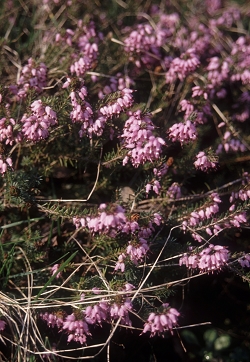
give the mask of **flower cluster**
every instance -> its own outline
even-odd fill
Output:
[[[250,254],[245,254],[240,258],[239,257],[238,261],[243,268],[245,267],[250,268]]]
[[[197,136],[197,133],[195,125],[189,120],[188,120],[184,123],[177,123],[172,126],[168,131],[168,137],[172,142],[176,142],[178,141],[182,144],[192,141],[196,140]]]
[[[108,97],[108,104],[100,107],[99,110],[100,114],[108,119],[108,118],[112,118],[113,116],[117,116],[126,109],[131,107],[132,106],[134,101],[132,96],[133,90],[126,88],[125,88],[120,91],[112,93],[112,97]]]
[[[130,325],[132,324],[128,313],[133,309],[132,302],[129,296],[130,292],[134,287],[131,283],[126,283],[120,290],[114,299],[110,300],[101,299],[98,303],[88,305],[85,309],[76,311],[70,314],[65,313],[60,310],[58,312],[50,313],[46,312],[44,313],[40,313],[40,318],[46,322],[49,327],[57,327],[60,332],[65,331],[68,336],[67,342],[73,341],[85,344],[88,336],[92,336],[88,326],[97,325],[101,326],[103,322],[110,323],[119,319],[119,323],[123,325]],[[81,300],[85,299],[84,295],[82,295]],[[94,294],[98,294],[95,289]],[[123,296],[125,292],[127,296]],[[0,327],[1,329],[1,322]]]
[[[76,228],[82,227],[89,230],[92,233],[106,234],[114,238],[119,233],[123,233],[127,235],[132,234],[134,238],[129,241],[125,252],[121,253],[118,257],[118,260],[115,266],[115,271],[121,270],[121,272],[124,272],[126,259],[128,258],[136,265],[144,259],[149,249],[148,241],[146,239],[150,237],[155,229],[154,228],[154,224],[159,226],[163,220],[159,213],[154,213],[151,221],[150,219],[147,225],[140,226],[137,220],[129,220],[125,213],[125,209],[119,205],[115,204],[107,206],[106,204],[101,204],[99,207],[99,215],[95,216],[75,217],[73,218],[73,222]]]
[[[234,59],[234,61],[236,65],[236,73],[235,73],[231,76],[231,80],[234,81],[240,81],[244,84],[250,84],[250,73],[249,69],[250,61],[250,43],[248,37],[242,36],[240,36],[235,42],[232,49],[231,54]]]
[[[187,76],[187,75],[196,70],[200,63],[199,57],[197,55],[195,51],[196,50],[192,48],[190,49],[189,49],[179,57],[174,58],[170,64],[169,69],[166,74],[166,83],[172,83],[177,79],[181,80],[182,82]]]
[[[127,219],[125,213],[125,209],[119,205],[111,205],[110,211],[108,211],[106,203],[99,206],[99,213],[97,216],[93,217],[88,216],[84,218],[85,217],[79,218],[77,217],[73,218],[73,222],[77,228],[80,226],[88,228],[91,233],[103,233],[115,236],[117,232],[123,230],[123,229],[127,222]]]
[[[214,157],[211,157],[210,154],[207,153],[207,155],[204,151],[200,151],[196,156],[196,161],[194,162],[194,166],[202,171],[206,172],[209,170],[214,169],[217,167],[218,163],[218,158]]]
[[[133,324],[132,323],[129,317],[129,311],[132,310],[132,303],[130,299],[131,298],[127,298],[121,302],[113,302],[115,303],[111,304],[109,314],[110,312],[110,318],[115,321],[119,319],[120,317],[120,323],[124,325],[128,325],[130,326]]]
[[[104,324],[132,326],[132,314],[140,320],[149,306],[151,312],[145,321],[142,334],[149,332],[151,337],[172,333],[178,324],[179,311],[165,303],[156,311],[152,309],[165,294],[159,292],[175,276],[182,278],[184,270],[171,263],[174,258],[179,258],[179,266],[189,268],[187,280],[192,273],[212,273],[230,265],[230,259],[236,259],[233,265],[250,268],[250,254],[242,252],[230,253],[227,247],[209,243],[230,228],[240,228],[248,222],[247,210],[250,198],[249,176],[244,174],[240,186],[239,167],[247,169],[250,107],[250,39],[244,29],[245,23],[237,9],[222,7],[222,0],[205,0],[203,6],[205,17],[196,16],[201,10],[196,8],[191,16],[180,16],[176,13],[163,14],[164,2],[158,6],[149,0],[146,12],[134,17],[120,16],[120,5],[131,15],[135,9],[127,2],[123,2],[112,9],[114,25],[110,27],[110,14],[105,13],[106,7],[85,4],[88,13],[79,21],[75,18],[81,2],[68,0],[71,10],[66,12],[63,0],[42,0],[44,7],[43,21],[36,27],[43,32],[43,25],[53,23],[41,39],[56,39],[52,44],[37,44],[34,54],[52,68],[30,58],[27,65],[20,67],[15,86],[5,83],[5,73],[12,79],[12,68],[18,64],[14,58],[17,49],[21,49],[18,38],[3,47],[8,56],[0,92],[0,173],[3,177],[4,212],[11,217],[5,230],[7,242],[2,244],[3,252],[11,271],[4,278],[15,274],[16,256],[11,251],[21,232],[22,240],[32,243],[27,257],[37,255],[37,235],[30,236],[30,232],[42,233],[48,230],[49,219],[35,218],[31,228],[26,228],[22,221],[15,227],[12,203],[23,217],[31,204],[22,196],[37,191],[30,176],[33,165],[40,174],[53,178],[59,165],[75,165],[79,169],[70,180],[70,192],[78,201],[87,190],[78,188],[83,168],[86,183],[95,181],[82,215],[73,217],[77,238],[68,236],[72,225],[64,224],[63,232],[57,239],[58,260],[63,260],[65,273],[72,274],[62,282],[65,287],[57,289],[58,301],[66,310],[41,313],[40,317],[50,327],[65,334],[68,342],[73,341],[84,345],[94,329]],[[41,199],[54,197],[45,179],[41,187],[46,196],[33,198],[32,215],[37,205],[38,211],[64,218],[73,214],[66,208],[54,207],[54,199],[40,207]],[[183,246],[171,241],[171,232],[177,228],[190,233],[195,240],[204,243],[183,253]],[[60,278],[60,264],[42,269],[50,272],[50,279]],[[230,151],[230,173],[219,168],[219,156],[223,167]],[[53,294],[39,293],[41,300],[44,296],[54,309]],[[139,102],[144,102],[157,117],[154,124],[151,116]],[[77,252],[67,259],[66,254],[72,251],[71,245],[75,240]],[[119,187],[129,189],[130,198],[119,193]],[[47,259],[47,265],[52,265],[45,246],[40,249]],[[102,199],[115,201],[94,206],[96,201]],[[28,262],[32,271],[39,256]],[[73,21],[76,27],[64,29],[63,25]],[[65,84],[60,88],[61,76],[68,74]],[[55,18],[62,32],[55,35]],[[97,28],[109,32],[105,40]],[[100,17],[98,28],[90,19]],[[0,320],[0,331],[4,330],[7,322]],[[69,135],[66,147],[62,147],[65,135]],[[162,217],[156,210],[161,210],[166,219],[163,226]],[[37,281],[42,283],[45,279],[37,273]],[[81,289],[80,300],[75,301],[75,295]],[[97,176],[93,177],[93,166],[97,165]],[[235,248],[245,246],[241,238]],[[12,31],[14,24],[12,19],[7,34]],[[79,131],[79,138],[74,142],[75,130]],[[84,357],[88,358],[85,347],[81,347]],[[168,273],[156,273],[166,267]],[[53,136],[46,142],[54,125]],[[110,31],[111,27],[115,32],[116,41]],[[125,74],[117,73],[117,69],[123,69]],[[48,154],[48,166],[43,162]],[[208,173],[206,179],[200,171]],[[133,89],[139,90],[137,98]],[[107,343],[99,343],[102,349]],[[237,153],[246,153],[240,158]],[[10,256],[14,263],[8,263]],[[34,333],[34,339],[41,333]],[[135,285],[128,284],[131,279]],[[131,64],[125,64],[127,58]]]
[[[212,272],[216,270],[221,270],[223,266],[227,264],[230,255],[228,250],[224,246],[210,244],[209,247],[205,248],[199,252],[194,252],[189,254],[187,253],[182,256],[179,261],[179,266],[184,265],[190,269],[194,269],[198,268],[202,272]]]
[[[157,46],[156,33],[150,24],[139,24],[136,29],[132,31],[129,35],[124,41],[124,51],[130,54],[130,59],[133,60],[133,54],[141,56],[137,59],[135,61],[136,66],[140,67],[144,64],[154,64],[155,62],[154,57],[160,56],[159,46]]]
[[[86,322],[91,325],[96,324],[97,324],[101,325],[103,322],[108,320],[109,306],[109,305],[105,300],[101,300],[99,303],[92,305],[87,306],[84,312]]]
[[[145,189],[147,195],[152,189],[157,195],[158,195],[160,191],[161,187],[160,182],[158,180],[154,180],[150,183],[147,183]]]
[[[196,227],[205,220],[207,220],[213,217],[219,212],[219,203],[221,203],[221,199],[217,193],[212,193],[209,197],[208,205],[190,213],[190,218],[183,221],[182,224],[182,228],[185,232],[188,228],[192,228],[191,229]],[[213,229],[213,233],[212,230],[208,227],[207,226],[206,231],[208,235],[217,234],[222,228],[218,225],[215,222]],[[201,239],[198,234],[194,233],[192,235],[196,240],[201,241]]]
[[[109,82],[108,86],[107,83],[98,93],[99,100],[100,99],[102,99],[109,94],[113,93],[117,91],[121,91],[126,88],[129,89],[130,89],[130,87],[135,85],[135,83],[132,78],[131,79],[128,75],[124,75],[121,73],[117,73],[116,76],[112,76],[109,78]]]
[[[5,113],[4,117],[0,118],[0,142],[11,146],[16,142],[20,142],[22,140],[22,136],[20,131],[19,130],[19,126],[17,121],[11,116],[11,112],[10,111],[11,105],[7,102],[4,107],[4,113]],[[1,102],[1,94],[0,96],[0,104]]]
[[[230,202],[231,203],[238,199],[240,199],[242,201],[246,201],[250,199],[250,189],[246,188],[243,188],[236,192],[232,192],[229,200]]]
[[[126,250],[126,253],[129,257],[131,261],[135,264],[136,264],[142,260],[143,260],[149,249],[148,243],[146,242],[148,241],[141,237],[137,240],[129,241],[129,244]]]
[[[65,317],[61,312],[55,313],[50,313],[46,312],[40,314],[40,318],[41,318],[46,322],[48,326],[53,328],[57,327],[59,331],[65,331],[68,335],[67,341],[69,342],[73,340],[82,344],[86,344],[87,335],[90,335],[89,329],[82,312],[78,319],[74,313],[73,313]]]
[[[121,135],[123,148],[129,150],[127,154],[123,160],[123,165],[126,165],[130,159],[133,166],[136,167],[148,161],[151,162],[158,159],[161,153],[162,147],[166,142],[160,137],[154,136],[152,132],[155,128],[151,120],[148,115],[143,115],[141,111],[134,112],[129,112],[129,118],[126,122],[123,130],[123,134]]]
[[[97,58],[98,52],[98,45],[99,41],[102,37],[101,33],[97,34],[94,22],[90,21],[88,25],[84,25],[82,20],[79,20],[77,24],[77,28],[74,32],[72,29],[67,29],[64,35],[57,33],[56,36],[56,43],[64,45],[66,42],[74,51],[72,55],[74,60],[70,67],[71,74],[79,77],[83,76],[86,72],[92,68],[94,63]]]
[[[41,100],[37,100],[32,103],[30,107],[31,109],[31,114],[24,114],[21,119],[22,127],[22,132],[25,138],[31,141],[36,142],[49,136],[49,128],[57,123],[57,116],[55,112],[48,106],[44,105]]]
[[[45,64],[41,62],[38,66],[35,62],[34,59],[30,58],[28,60],[28,64],[23,67],[21,71],[21,75],[16,85],[10,86],[11,92],[19,99],[26,97],[28,90],[33,89],[38,93],[40,93],[44,90],[42,89],[47,86],[47,68]]]
[[[72,107],[73,109],[70,114],[70,117],[73,123],[77,122],[81,122],[84,123],[84,129],[87,129],[90,125],[90,120],[92,120],[93,112],[91,108],[91,105],[87,102],[86,102],[85,98],[87,95],[87,90],[85,86],[82,86],[80,90],[78,91],[71,91],[70,96]]]
[[[0,174],[4,174],[7,171],[8,167],[12,167],[13,163],[11,158],[9,157],[5,158],[7,159],[2,158],[2,156],[0,153]]]
[[[217,86],[221,86],[226,79],[228,79],[229,73],[229,66],[231,61],[228,59],[221,61],[217,56],[210,58],[207,68],[208,72],[208,87],[212,89],[213,87]]]
[[[181,189],[178,183],[177,184],[176,182],[172,184],[168,189],[166,193],[166,196],[170,198],[170,199],[174,199],[178,200],[177,199],[181,198],[182,194],[181,193]]]
[[[68,342],[72,341],[79,342],[82,344],[86,344],[87,335],[91,335],[89,331],[89,329],[88,325],[84,319],[84,317],[77,319],[75,314],[73,313],[69,315],[68,315],[64,321],[62,326],[62,330],[66,331],[68,335],[68,339],[67,340]]]
[[[177,324],[177,319],[180,315],[180,313],[174,308],[169,307],[169,303],[165,303],[161,305],[162,312],[160,313],[161,314],[152,312],[149,316],[146,323],[144,324],[144,328],[142,332],[143,333],[150,332],[150,337],[152,337],[156,335],[164,335],[165,331],[170,331],[171,334],[173,334],[173,329]]]
[[[226,131],[223,137],[223,143],[220,143],[217,148],[216,153],[218,154],[222,153],[223,149],[224,149],[226,153],[230,152],[245,152],[247,149],[245,145],[238,139],[233,138],[230,136],[232,136],[231,132],[227,131]]]
[[[87,134],[90,137],[92,137],[93,127],[93,111],[91,106],[85,99],[88,93],[87,94],[87,89],[83,84],[79,90],[72,91],[70,93],[70,98],[71,102],[72,110],[70,113],[70,117],[73,123],[79,123],[81,124],[81,128],[79,132],[79,136],[82,137]],[[68,78],[64,85],[64,87],[68,87],[69,86],[71,82],[70,78]]]
[[[84,312],[86,322],[91,325],[96,324],[100,325],[104,322],[108,322],[115,321],[119,319],[122,325],[131,325],[131,321],[129,317],[129,313],[133,308],[131,300],[127,293],[127,297],[123,297],[123,292],[128,292],[135,288],[131,283],[126,283],[120,291],[122,293],[117,295],[112,301],[108,302],[103,299],[96,304],[87,306]]]

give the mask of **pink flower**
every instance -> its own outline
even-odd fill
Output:
[[[73,340],[82,344],[85,344],[86,342],[87,335],[91,335],[89,331],[88,325],[85,320],[84,318],[80,319],[76,319],[76,317],[73,312],[71,315],[68,315],[63,323],[62,329],[66,331],[68,333],[68,337],[67,341],[69,342]]]
[[[169,303],[164,303],[160,309],[163,311],[157,314],[155,313],[151,313],[148,318],[146,323],[144,324],[144,328],[141,334],[143,333],[150,332],[150,337],[152,337],[156,335],[163,335],[166,331],[170,331],[171,335],[173,333],[172,330],[177,324],[177,318],[179,317],[180,313],[174,308],[169,307]]]
[[[132,323],[129,317],[129,311],[132,310],[132,303],[130,299],[128,298],[126,298],[124,302],[120,304],[121,303],[115,303],[111,304],[110,309],[110,315],[111,319],[116,320],[120,318],[121,316],[121,324],[132,326]]]
[[[57,273],[57,276],[56,274],[56,279],[59,279],[61,275],[61,272],[58,273],[57,272],[59,268],[60,264],[54,264],[53,268],[52,266],[51,269],[52,276]]]
[[[250,254],[244,254],[240,259],[239,257],[238,261],[243,268],[245,267],[249,268],[250,266]]]
[[[185,253],[179,260],[179,265],[185,265],[187,268],[192,269],[196,269],[198,266],[198,255],[194,254],[189,255]]]
[[[5,329],[6,323],[5,321],[1,320],[0,321],[0,331],[3,331]]]
[[[116,271],[121,270],[121,272],[124,272],[125,270],[125,265],[124,261],[126,257],[127,256],[123,253],[119,255],[118,260],[117,262],[114,270]]]
[[[229,253],[227,249],[223,246],[210,244],[208,247],[199,252],[192,251],[191,254],[186,253],[180,258],[179,263],[180,266],[183,265],[190,269],[194,269],[199,268],[201,272],[219,270],[228,262],[229,258]]]
[[[108,303],[104,300],[92,306],[87,306],[84,312],[85,316],[85,319],[88,324],[99,324],[101,325],[104,320],[105,322],[108,318],[109,308],[110,310]]]
[[[215,169],[216,168],[218,163],[218,159],[211,157],[210,157],[209,153],[207,156],[205,152],[201,151],[196,156],[197,159],[196,160],[194,163],[195,167],[205,172],[211,169]]]
[[[49,128],[57,124],[57,116],[55,112],[48,106],[44,105],[41,100],[37,100],[32,103],[30,107],[31,107],[31,115],[24,114],[21,120],[22,126],[22,132],[25,138],[35,142],[48,137],[49,135]]]
[[[160,157],[162,146],[165,145],[165,141],[160,137],[155,137],[152,132],[155,128],[151,120],[148,115],[143,115],[140,110],[135,112],[129,112],[129,118],[126,122],[121,137],[123,139],[122,144],[123,148],[129,150],[123,161],[124,166],[130,160],[133,166],[137,167],[141,164],[143,164],[148,161],[152,162]]]
[[[10,166],[10,168],[11,168],[13,164],[12,161],[13,160],[9,157],[8,157],[5,159],[3,159],[1,153],[0,155],[0,174],[4,174]]]
[[[166,195],[168,197],[171,199],[177,199],[181,198],[182,194],[181,196],[181,189],[177,182],[173,183],[168,189]]]
[[[181,144],[196,140],[197,136],[196,128],[193,123],[189,120],[188,119],[185,123],[181,123],[175,124],[169,129],[168,134],[169,139],[173,142],[179,141]]]
[[[40,314],[40,318],[47,322],[48,326],[54,328],[52,327],[58,326],[56,327],[61,328],[63,324],[63,319],[62,315],[58,314],[58,315],[55,313],[51,313],[45,312]]]
[[[113,116],[117,116],[126,109],[131,107],[132,106],[134,102],[132,94],[133,90],[126,88],[122,89],[122,90],[112,93],[112,99],[108,98],[109,102],[107,105],[102,106],[99,110],[100,114],[108,118],[112,118]]]
[[[149,249],[149,247],[146,240],[144,238],[140,237],[138,242],[136,241],[130,241],[128,246],[126,250],[126,252],[130,258],[133,263],[137,265],[146,255]]]
[[[202,271],[210,271],[219,270],[223,267],[222,266],[226,264],[229,258],[229,253],[227,249],[223,247],[224,246],[210,244],[209,247],[200,252],[199,257],[200,257],[198,266],[201,272]]]
[[[194,48],[190,48],[184,53],[179,57],[174,58],[172,62],[170,63],[170,67],[167,73],[166,74],[166,83],[172,83],[177,79],[181,80],[182,81],[191,73],[195,71],[198,66],[199,66],[200,62],[199,58]]]
[[[23,67],[21,73],[21,75],[17,83],[18,86],[15,93],[19,99],[20,98],[26,97],[28,90],[32,88],[38,93],[40,93],[44,90],[42,89],[47,86],[47,68],[45,64],[41,62],[38,66],[32,57],[28,59],[28,64]]]

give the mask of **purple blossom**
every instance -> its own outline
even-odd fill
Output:
[[[82,344],[85,344],[86,342],[87,335],[91,335],[89,331],[88,325],[84,319],[84,317],[80,318],[82,319],[77,319],[74,313],[71,313],[73,314],[67,316],[63,323],[62,330],[64,330],[68,333],[68,337],[67,341],[69,342],[73,340]]]
[[[58,273],[57,272],[60,266],[60,264],[54,264],[52,268],[51,266],[51,270],[52,276],[57,273],[57,274],[56,277],[58,279],[60,278],[61,274],[61,272]]]
[[[239,228],[242,225],[240,224],[245,224],[247,223],[247,219],[246,212],[244,211],[242,212],[240,212],[235,215],[233,215],[233,217],[229,219],[229,225],[226,226],[230,227],[231,226]]]
[[[108,320],[109,310],[110,309],[108,303],[104,300],[103,300],[100,302],[92,306],[87,306],[84,312],[86,322],[89,324],[97,324],[101,325],[102,323],[103,322]]]
[[[169,139],[173,142],[177,142],[178,141],[182,144],[192,141],[196,140],[197,136],[197,133],[195,125],[189,120],[188,120],[184,123],[179,123],[175,124],[169,129],[168,134]]]
[[[17,134],[15,130],[14,130],[17,123],[13,118],[9,117],[4,117],[0,119],[0,142],[7,144],[5,145],[10,145],[12,146],[14,142],[20,142],[21,140],[21,135],[19,131]],[[8,113],[9,113],[8,109],[7,112]]]
[[[239,257],[238,261],[243,268],[245,267],[249,268],[250,266],[250,254],[244,254],[240,259]]]
[[[214,88],[216,86],[221,86],[225,80],[227,80],[229,76],[230,71],[231,59],[229,58],[222,60],[220,58],[216,57],[212,57],[211,59],[210,57],[209,63],[207,67],[208,73],[207,75],[210,89]]]
[[[75,75],[79,77],[83,76],[86,72],[92,68],[97,58],[98,54],[98,46],[99,42],[102,38],[102,34],[96,32],[94,22],[90,21],[88,25],[84,25],[82,20],[77,21],[77,27],[74,31],[71,29],[67,29],[64,35],[60,34],[56,34],[56,42],[61,45],[67,45],[74,50],[72,56],[73,60],[71,64],[70,69],[71,74]]]
[[[131,60],[135,62],[136,66],[140,68],[143,64],[148,65],[152,65],[156,63],[156,58],[160,58],[160,47],[164,38],[160,37],[164,34],[159,30],[157,33],[150,24],[139,24],[136,29],[132,31],[129,35],[124,41],[124,48],[125,52],[129,53]],[[135,60],[133,59],[135,55]]]
[[[203,90],[200,86],[194,86],[196,87],[192,87],[192,97],[199,97],[197,96],[201,97],[201,96],[206,100],[208,99],[208,95],[207,92]],[[183,101],[180,102],[180,103],[181,104]]]
[[[54,328],[52,327],[56,327],[55,326],[60,329],[63,325],[63,315],[60,313],[50,313],[46,312],[44,313],[40,313],[40,318],[41,318],[45,321],[46,321],[48,326]]]
[[[32,58],[28,58],[28,64],[22,68],[20,77],[16,85],[10,85],[9,89],[15,96],[17,100],[27,97],[27,93],[30,89],[34,89],[38,93],[40,93],[44,90],[42,89],[47,86],[47,68],[45,64],[41,62],[38,66]]]
[[[244,36],[240,36],[233,45],[231,53],[232,56],[234,61],[234,72],[231,76],[231,81],[236,82],[240,81],[244,84],[250,84],[250,73],[249,69],[250,63],[250,43],[248,37]]]
[[[195,49],[191,48],[190,48],[178,58],[178,57],[174,58],[170,64],[170,67],[165,76],[166,76],[166,83],[172,83],[177,79],[181,80],[182,81],[191,73],[195,71],[198,66],[200,65],[200,61],[198,56],[196,53]]]
[[[158,180],[153,180],[152,182],[147,184],[145,188],[146,193],[147,195],[150,191],[151,190],[152,190],[158,195],[160,191],[161,187],[161,186]]]
[[[57,116],[55,112],[48,106],[44,105],[41,100],[37,100],[32,103],[30,107],[31,109],[31,115],[26,114],[25,113],[21,119],[22,127],[22,132],[25,138],[32,141],[36,142],[49,136],[49,128],[57,123]]]
[[[203,150],[196,155],[196,160],[194,163],[195,167],[205,172],[206,172],[209,170],[214,169],[216,168],[218,164],[218,160],[216,160],[213,156],[213,158],[208,154],[206,154]]]
[[[0,331],[3,331],[5,329],[6,323],[5,321],[1,320],[0,321]]]
[[[10,166],[10,169],[13,165],[12,159],[10,157],[4,158],[0,153],[0,173],[3,174],[4,174]]]
[[[194,105],[189,101],[185,99],[184,98],[181,102],[180,100],[179,106],[180,104],[180,111],[185,111],[184,120],[186,121],[191,118],[194,111]]]
[[[156,335],[163,335],[166,331],[170,331],[171,335],[173,333],[172,330],[177,324],[177,319],[180,315],[180,313],[174,308],[169,307],[169,303],[164,303],[161,308],[163,312],[159,313],[151,313],[148,318],[146,323],[144,324],[144,328],[142,332],[143,333],[150,332],[150,337],[152,337]]]
[[[90,138],[91,137],[94,130],[93,123],[93,111],[91,105],[84,99],[86,98],[88,93],[86,87],[82,85],[80,89],[75,91],[71,91],[70,96],[72,108],[72,110],[70,113],[70,117],[73,123],[79,123],[81,124],[81,128],[79,132],[79,136],[82,137],[87,134]],[[68,87],[70,84],[70,79],[68,78],[64,85],[64,87]],[[97,133],[99,132],[94,132],[95,133],[99,134]],[[103,129],[104,125],[102,125]]]
[[[116,271],[120,270],[123,273],[125,270],[125,265],[124,260],[126,259],[126,255],[123,253],[119,255],[118,260],[115,266],[114,270]]]
[[[184,265],[190,269],[194,269],[198,268],[202,272],[210,271],[219,270],[228,262],[229,258],[229,253],[227,249],[223,246],[210,244],[209,247],[205,248],[200,252],[195,252],[195,251],[190,254],[186,253],[179,259],[179,266]]]
[[[130,326],[133,324],[132,323],[129,317],[129,311],[132,310],[132,303],[130,299],[128,298],[126,298],[122,303],[118,303],[116,302],[110,305],[110,314],[111,320],[116,320],[120,318],[121,316],[121,324]]]
[[[247,201],[250,197],[250,189],[246,189],[248,188],[244,189],[241,189],[237,192],[232,192],[229,200],[231,204],[234,200],[239,199],[243,201]]]
[[[167,174],[169,167],[170,166],[166,163],[164,163],[164,164],[157,168],[154,168],[153,171],[154,175],[158,178],[162,178],[163,176]]]
[[[73,222],[76,226],[78,228],[81,226],[88,228],[90,232],[95,233],[103,233],[108,234],[111,236],[115,236],[118,231],[122,231],[124,226],[126,225],[128,221],[125,214],[125,209],[118,205],[114,205],[113,210],[109,212],[106,204],[101,204],[99,208],[98,214],[96,216],[78,217],[73,218]]]
[[[227,131],[224,134],[223,139],[224,141],[218,145],[216,152],[216,154],[218,154],[222,153],[223,149],[227,153],[231,151],[232,152],[243,152],[247,151],[247,149],[245,145],[238,139],[232,138],[231,136],[231,132]]]
[[[198,268],[199,268],[201,272],[208,271],[220,270],[228,261],[229,257],[229,253],[227,249],[223,246],[210,244],[208,248],[203,249],[199,254],[199,259]]]
[[[192,269],[196,269],[198,266],[199,256],[196,254],[191,254],[189,256],[186,252],[179,260],[179,265],[185,265],[187,268]]]
[[[168,189],[166,193],[166,196],[170,198],[170,199],[174,199],[178,200],[177,199],[181,198],[182,194],[181,193],[181,189],[178,183],[177,184],[176,182],[172,184]]]
[[[154,223],[159,226],[160,224],[161,226],[162,220],[163,222],[162,216],[158,213],[154,213],[153,216],[153,223]]]
[[[159,137],[155,137],[152,132],[155,128],[151,120],[148,115],[143,115],[141,111],[139,110],[135,112],[129,112],[129,118],[126,122],[123,130],[123,134],[121,135],[123,148],[129,150],[123,161],[123,165],[127,164],[130,159],[133,166],[137,167],[141,164],[143,164],[148,161],[152,162],[160,157],[162,146],[165,145],[165,141]]]
[[[219,203],[221,203],[221,200],[218,194],[214,192],[209,196],[209,200],[207,206],[204,207],[194,211],[190,213],[190,215],[189,219],[185,219],[182,223],[182,228],[185,232],[189,226],[189,228],[194,228],[196,227],[205,220],[209,219],[215,216],[219,211]],[[198,241],[202,241],[198,234],[193,233],[194,237],[197,241],[197,237],[198,237]],[[219,233],[217,232],[222,229],[217,225],[218,228],[215,233]],[[207,233],[210,234],[210,231]]]
[[[216,13],[222,6],[221,0],[207,0],[205,1],[206,7],[206,9],[209,14],[212,15],[216,14]]]
[[[140,237],[138,241],[130,241],[128,246],[126,250],[127,255],[129,256],[131,261],[136,265],[138,264],[138,262],[142,261],[146,255],[149,249],[148,243],[147,242],[144,238]]]
[[[109,85],[105,85],[98,93],[98,97],[101,99],[102,99],[107,95],[117,91],[121,91],[126,88],[128,89],[132,86],[136,84],[135,83],[132,78],[131,79],[128,75],[124,75],[121,73],[117,73],[116,76],[111,76],[109,79],[110,82]]]
[[[134,103],[133,96],[132,97],[133,90],[126,88],[125,88],[120,91],[119,91],[113,94],[117,95],[115,99],[108,101],[111,103],[106,105],[105,105],[100,108],[99,109],[100,114],[108,119],[108,118],[112,118],[113,116],[117,116],[126,109],[131,107]]]

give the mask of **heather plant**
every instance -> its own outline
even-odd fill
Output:
[[[249,224],[250,174],[249,166],[250,62],[249,8],[246,4],[216,1],[127,1],[95,2],[72,0],[67,1],[5,0],[1,9],[1,53],[0,110],[1,238],[0,249],[2,264],[0,268],[1,287],[0,316],[1,359],[7,361],[118,360],[114,350],[130,359],[122,336],[151,347],[144,360],[159,360],[152,343],[164,339],[177,347],[173,361],[186,359],[195,360],[248,361],[250,356],[247,303],[241,301],[241,316],[237,323],[230,322],[230,313],[219,328],[206,312],[205,300],[199,307],[202,313],[195,315],[197,290],[206,284],[213,296],[213,286],[223,284],[225,292],[237,284],[249,298],[250,258],[248,235]],[[172,347],[165,347],[164,353],[169,354]]]

